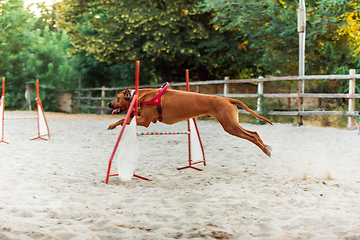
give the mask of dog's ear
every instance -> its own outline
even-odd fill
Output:
[[[126,90],[124,92],[124,98],[125,100],[129,100],[131,97],[131,92],[127,87]]]

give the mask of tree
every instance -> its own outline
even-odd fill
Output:
[[[7,78],[6,93],[6,107],[9,109],[24,109],[26,105],[24,95],[26,83],[35,83],[36,78],[40,80],[42,90],[40,95],[45,110],[57,110],[53,89],[60,89],[71,88],[75,74],[72,67],[69,62],[68,49],[70,43],[65,33],[57,33],[51,32],[47,26],[42,30],[34,30],[34,19],[33,15],[23,7],[23,1],[19,0],[0,2],[0,29],[1,33],[0,42],[0,74]]]
[[[18,54],[22,49],[29,46],[30,30],[30,25],[26,21],[32,18],[32,16],[29,11],[23,9],[23,0],[16,0],[12,1],[1,1],[0,4],[0,56],[10,56],[14,54]],[[6,67],[7,57],[0,57],[0,73],[3,77],[5,75],[7,66]]]
[[[243,38],[247,44],[249,51],[256,55],[255,65],[258,66],[263,74],[282,75],[296,75],[298,67],[298,45],[297,22],[297,13],[298,5],[297,1],[269,0],[259,1],[253,0],[247,1],[225,0],[206,0],[200,6],[205,12],[212,11],[216,13],[212,23],[222,31],[226,31],[230,29],[238,29]],[[334,73],[340,68],[345,65],[351,64],[352,60],[349,56],[351,49],[349,46],[349,35],[339,34],[338,28],[344,24],[334,13],[340,11],[335,8],[328,9],[332,6],[328,1],[323,0],[321,1],[311,0],[313,1],[306,1],[307,18],[306,37],[306,74],[317,74]],[[341,5],[345,8],[350,1],[335,1],[337,6]]]
[[[75,56],[73,56],[73,62],[76,67],[76,71],[80,73],[82,77],[82,87],[88,87],[115,86],[127,86],[134,85],[134,78],[135,68],[134,64],[128,64],[126,63],[109,66],[104,63],[97,60],[95,58],[93,55],[87,55],[85,51],[81,51]],[[145,70],[145,77],[143,74],[141,78],[143,78],[150,75]]]
[[[32,18],[32,16],[29,11],[23,9],[23,1],[19,0],[14,1],[0,1],[0,55],[2,56],[0,59],[0,75],[3,76],[9,77],[7,87],[7,96],[11,98],[6,102],[7,106],[14,106],[19,103],[20,99],[24,99],[25,84],[19,84],[22,80],[16,77],[12,77],[16,72],[21,71],[22,60],[19,57],[25,53],[21,50],[28,48],[33,40],[30,31],[30,24],[26,21]],[[21,93],[17,87],[22,86],[24,87],[20,87]]]
[[[34,29],[45,29],[46,25],[51,31],[55,32],[59,32],[59,30],[57,26],[57,9],[58,3],[54,3],[51,5],[45,5],[45,2],[40,2],[36,4],[35,3],[30,5],[29,7],[32,5],[36,5],[39,10],[40,16],[36,18],[35,19]]]
[[[126,63],[134,64],[135,60],[141,60],[142,65],[154,71],[154,81],[184,80],[184,70],[188,68],[196,73],[198,79],[204,80],[214,77],[222,77],[226,74],[238,75],[239,70],[238,66],[251,66],[250,58],[240,58],[241,54],[246,51],[236,32],[231,30],[220,32],[215,29],[210,22],[212,18],[211,12],[200,12],[196,5],[202,1],[198,0],[186,1],[182,0],[168,1],[120,1],[116,0],[102,1],[98,0],[82,1],[65,0],[61,2],[59,24],[62,29],[66,30],[75,48],[72,54],[76,54],[83,51],[109,66]],[[144,81],[144,77],[139,80]]]

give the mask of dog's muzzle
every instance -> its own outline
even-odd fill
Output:
[[[112,112],[113,115],[120,114],[122,112],[122,108],[120,107],[119,107],[114,110]],[[111,109],[114,109],[114,107],[112,107],[111,103],[112,102],[108,103],[108,107]]]

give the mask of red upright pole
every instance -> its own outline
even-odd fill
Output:
[[[204,166],[206,166],[205,154],[202,142],[200,136],[200,134],[198,128],[197,123],[195,119],[194,120],[193,118],[195,127],[199,140],[199,141],[201,148],[203,156],[203,161],[198,162],[196,163],[192,163],[195,164],[203,162]]]
[[[189,160],[189,166],[191,166],[191,136],[189,133],[188,137],[188,148],[189,154],[188,152]],[[189,82],[189,71],[187,68],[186,71],[185,75],[186,81],[186,91],[188,92],[190,91]],[[190,132],[190,119],[188,119],[187,122],[188,127],[188,131]]]
[[[3,77],[2,80],[2,95],[5,99],[5,77]]]
[[[5,103],[5,77],[3,77],[2,80],[2,94],[0,102],[1,100],[2,102],[2,114],[1,119],[2,125],[1,123],[2,131],[2,139],[1,137],[0,143],[3,142],[7,144],[9,144],[8,142],[4,141],[4,119]]]
[[[106,184],[110,183],[109,182],[110,173],[112,162],[119,144],[124,131],[127,124],[126,124],[130,117],[131,112],[136,100],[137,96],[135,94],[134,97],[131,103],[128,111],[125,118],[124,123],[121,129],[119,136],[117,140],[111,156],[109,162],[107,174],[106,180]],[[112,175],[115,176],[117,175]]]
[[[205,156],[203,147],[200,136],[197,126],[195,118],[191,119],[189,119],[187,120],[188,126],[188,131],[191,132],[190,125],[190,121],[193,120],[199,140],[202,151],[203,156],[203,160],[201,161],[196,162],[192,162],[191,155],[191,136],[189,133],[188,138],[188,142],[189,158],[189,162],[188,166],[177,168],[177,170],[182,170],[187,168],[191,168],[200,171],[202,171],[202,169],[197,168],[193,166],[191,166],[199,163],[203,163],[205,167],[206,165],[205,160]],[[189,82],[189,71],[190,70],[186,69],[186,90],[189,91],[190,91]]]
[[[109,162],[106,180],[106,184],[110,183],[109,182],[109,177],[112,176],[118,176],[118,174],[110,175],[111,168],[112,162],[116,152],[122,136],[128,121],[133,108],[135,107],[134,111],[136,123],[137,123],[137,118],[138,98],[139,76],[140,61],[136,61],[135,81],[135,92],[133,96],[133,99],[131,103],[125,118],[124,123],[121,130],[111,156]],[[144,180],[151,181],[150,179],[134,174],[133,176]]]
[[[38,122],[38,137],[39,139],[40,137],[40,123],[39,108],[39,100],[40,102],[39,93],[39,86],[38,79],[36,79],[36,94],[37,98],[36,96],[37,111],[38,119],[37,118]],[[37,138],[33,138],[36,139],[37,139]]]
[[[139,81],[139,73],[140,65],[140,61],[136,61],[136,65],[135,80],[135,95],[139,96],[138,95]],[[135,114],[136,122],[137,124],[137,120],[138,104],[138,98],[136,98],[135,107]]]
[[[135,82],[135,93],[134,95],[136,96],[135,101],[135,109],[134,111],[136,123],[137,126],[138,109],[138,99],[139,81],[139,77],[140,65],[140,61],[136,61]],[[153,180],[137,175],[136,176],[135,172],[133,176],[143,180],[150,181],[152,181]]]
[[[38,137],[31,139],[32,140],[38,139],[42,139],[46,141],[49,140],[42,137],[46,135],[40,135],[40,114],[43,114],[44,119],[46,127],[47,127],[47,134],[46,134],[50,140],[50,133],[48,124],[46,119],[45,116],[43,108],[40,97],[39,96],[39,81],[40,80],[36,79],[36,92],[37,96],[36,100],[37,102],[37,106],[38,124]],[[41,113],[39,112],[40,110],[41,112]]]

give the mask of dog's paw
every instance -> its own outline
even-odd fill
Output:
[[[108,130],[112,130],[116,128],[118,126],[115,124],[110,124],[108,128]]]
[[[272,151],[273,150],[271,146],[269,145],[265,145],[266,148],[270,151]]]
[[[271,155],[272,147],[269,145],[265,145],[266,149],[266,150],[265,154],[270,157],[271,157]]]

